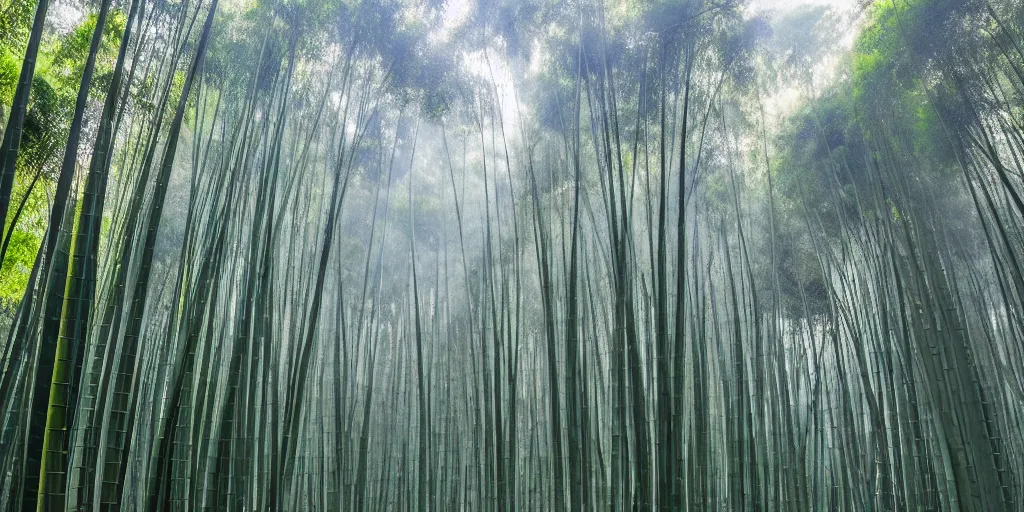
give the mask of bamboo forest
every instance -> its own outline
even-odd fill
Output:
[[[980,511],[1024,511],[1024,0],[0,0],[0,511]]]

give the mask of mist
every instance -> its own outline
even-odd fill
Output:
[[[1024,498],[1024,116],[1024,4],[1012,0],[0,0],[0,351],[0,506],[3,510],[614,511],[639,510],[1019,510]]]

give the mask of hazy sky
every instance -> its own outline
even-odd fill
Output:
[[[849,8],[855,6],[859,0],[752,0],[751,4],[754,8],[761,9],[786,9],[796,7],[805,4],[830,5],[843,8]]]

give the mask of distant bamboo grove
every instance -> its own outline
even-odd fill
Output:
[[[1,281],[20,278],[12,299],[0,302],[6,335],[0,338],[0,508],[15,511],[348,511],[704,511],[1011,511],[1024,509],[1024,8],[1018,0],[864,0],[845,12],[818,6],[767,12],[744,0],[0,0],[0,127]],[[48,125],[40,113],[50,97],[63,102]]]

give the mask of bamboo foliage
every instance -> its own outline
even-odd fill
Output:
[[[853,46],[814,53],[837,19],[824,8],[766,14],[746,2],[474,2],[465,18],[432,1],[238,2],[97,2],[97,22],[69,121],[69,134],[36,259],[2,350],[0,507],[10,510],[1016,510],[1022,501],[1024,362],[1021,94],[1024,90],[1019,4],[1007,1],[885,0],[857,12]],[[30,106],[29,86],[46,30],[47,2],[38,2],[5,131],[0,207],[5,213],[17,175],[19,126]],[[102,50],[104,20],[117,14],[125,21],[116,57]],[[785,23],[814,23],[814,34],[796,34]]]

